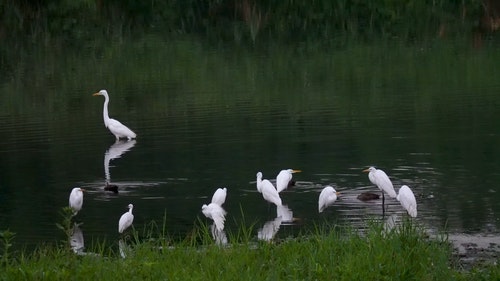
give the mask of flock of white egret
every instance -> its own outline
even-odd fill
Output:
[[[276,188],[271,181],[263,178],[263,174],[259,171],[256,175],[256,187],[258,192],[262,194],[264,200],[276,205],[279,221],[286,220],[291,220],[294,218],[287,218],[288,214],[286,206],[283,206],[282,200],[279,193],[288,188],[291,182],[293,174],[302,171],[291,169],[286,169],[280,171],[276,178]],[[398,195],[396,192],[391,181],[385,172],[374,167],[370,167],[362,172],[368,172],[368,179],[382,191],[382,206],[384,213],[385,195],[386,192],[390,198],[396,198],[411,217],[417,217],[417,205],[415,197],[411,189],[406,185],[401,186]],[[213,195],[211,202],[203,205],[201,209],[203,214],[208,218],[214,221],[215,228],[219,233],[224,229],[225,217],[227,213],[222,206],[225,202],[227,194],[227,188],[218,188]],[[117,120],[110,118],[108,114],[109,95],[106,90],[102,90],[92,96],[104,95],[103,117],[105,125],[115,137],[118,140],[125,137],[129,140],[136,138],[136,134],[127,127]],[[332,205],[340,194],[331,186],[326,186],[320,193],[318,201],[318,209],[319,213],[323,212],[326,208]],[[73,188],[69,198],[69,205],[75,215],[81,210],[83,203],[83,193],[85,190],[81,188]],[[128,210],[119,218],[118,232],[123,233],[126,229],[132,225],[134,217],[132,213],[133,205],[129,203]]]

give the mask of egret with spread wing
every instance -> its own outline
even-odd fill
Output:
[[[212,200],[210,204],[202,204],[202,213],[208,218],[213,220],[216,227],[218,231],[222,231],[224,228],[226,211],[221,206],[225,201],[227,193],[227,188],[218,188],[212,197]]]
[[[227,188],[223,187],[225,188],[218,188],[213,195],[212,200],[211,202],[219,205],[222,206],[225,202],[227,194]]]

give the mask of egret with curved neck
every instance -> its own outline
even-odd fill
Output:
[[[94,97],[100,95],[105,97],[103,108],[103,116],[105,127],[107,127],[117,140],[121,138],[126,138],[129,140],[136,138],[136,134],[130,129],[117,120],[109,117],[108,112],[109,96],[106,90],[101,90],[98,92],[93,94]]]

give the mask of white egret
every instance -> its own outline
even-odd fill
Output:
[[[261,187],[261,192],[265,200],[278,206],[282,205],[282,201],[277,190],[275,188],[273,184],[268,180],[262,180]]]
[[[217,205],[222,206],[225,202],[227,194],[227,188],[223,187],[225,188],[218,188],[213,195],[212,200],[211,202],[214,203],[219,204]]]
[[[211,203],[207,205],[205,204],[202,205],[202,213],[208,218],[213,220],[215,224],[218,231],[222,231],[224,228],[226,211],[218,204],[216,203]]]
[[[382,203],[383,213],[385,213],[385,207],[384,209],[385,201],[385,197],[384,193],[386,193],[392,198],[396,198],[397,195],[394,189],[393,185],[391,181],[387,175],[383,170],[377,169],[373,167],[369,167],[368,169],[363,170],[363,172],[369,172],[368,176],[370,181],[378,187],[382,192]]]
[[[301,170],[287,169],[285,170],[281,170],[276,179],[276,188],[278,192],[278,193],[286,189],[288,186],[292,178],[292,174],[295,173],[301,172]]]
[[[218,188],[213,194],[211,203],[207,205],[205,204],[202,205],[202,213],[208,218],[213,220],[215,224],[218,231],[222,231],[224,228],[225,219],[226,211],[222,208],[222,204],[224,204],[226,198],[227,192],[227,188]]]
[[[281,170],[276,178],[276,189],[280,192],[288,188],[288,184],[289,186],[291,179],[292,181],[292,174],[303,172],[300,170],[287,169],[285,170]]]
[[[329,206],[333,204],[337,199],[337,196],[341,194],[335,190],[332,186],[326,186],[321,192],[319,196],[318,204],[318,208],[319,212],[320,213]]]
[[[83,203],[83,191],[85,191],[84,189],[80,188],[73,188],[70,194],[69,201],[69,205],[72,210],[73,208],[73,214],[75,215],[81,210]]]
[[[403,207],[408,213],[411,217],[416,217],[417,215],[417,205],[415,197],[412,191],[407,185],[403,185],[399,190],[397,197],[397,199]]]
[[[118,140],[121,138],[126,138],[130,140],[136,138],[136,134],[131,130],[120,122],[118,120],[110,118],[108,114],[108,108],[109,98],[108,94],[106,90],[101,90],[98,92],[93,94],[93,96],[103,95],[105,98],[103,109],[103,116],[105,127],[107,127],[110,131],[116,138]]]
[[[128,204],[128,207],[129,211],[124,213],[120,218],[118,227],[118,231],[119,233],[123,233],[126,229],[132,225],[134,219],[134,215],[132,214],[133,206],[132,204]]]

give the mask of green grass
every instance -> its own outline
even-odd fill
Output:
[[[270,243],[257,241],[245,234],[253,230],[249,229],[239,230],[236,234],[228,233],[230,246],[218,246],[213,242],[208,229],[205,225],[196,226],[192,234],[184,240],[175,242],[168,238],[163,231],[154,226],[147,230],[143,230],[140,236],[137,231],[131,232],[126,243],[130,247],[126,258],[121,258],[116,245],[106,246],[101,242],[87,248],[87,253],[96,253],[80,256],[73,254],[66,245],[45,245],[30,253],[23,252],[15,255],[10,255],[8,260],[3,260],[0,271],[0,280],[92,280],[288,280],[494,280],[500,278],[500,268],[496,266],[476,268],[470,271],[462,271],[454,266],[451,248],[444,235],[435,239],[429,239],[420,228],[406,221],[403,225],[390,232],[384,232],[380,224],[374,224],[362,233],[349,228],[339,227],[319,227],[311,233],[304,233],[296,237]]]

